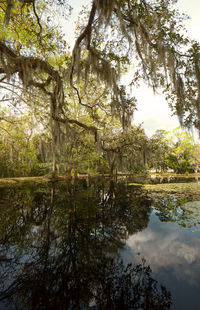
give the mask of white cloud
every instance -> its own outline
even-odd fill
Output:
[[[152,269],[155,274],[166,270],[170,271],[171,277],[175,277],[179,281],[183,281],[187,282],[191,285],[198,285],[200,273],[199,274],[200,267],[200,263],[199,259],[200,255],[200,241],[197,235],[192,234],[188,234],[188,232],[181,230],[178,226],[173,223],[162,223],[157,219],[154,218],[153,222],[149,226],[148,228],[130,237],[127,242],[127,246],[128,252],[124,251],[124,256],[126,261],[140,262],[141,257],[144,257]],[[140,255],[135,255],[140,252]]]
[[[134,115],[134,123],[136,124],[143,123],[143,127],[148,135],[152,135],[157,129],[171,130],[179,126],[178,120],[176,116],[172,116],[172,111],[169,109],[168,104],[163,95],[159,94],[154,94],[152,89],[148,88],[148,87],[144,85],[135,92],[138,102],[137,110]]]

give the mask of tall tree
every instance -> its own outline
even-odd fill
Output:
[[[7,0],[0,2],[0,82],[3,87],[8,82],[18,88],[17,95],[21,91],[20,87],[34,94],[36,90],[42,91],[49,103],[46,107],[49,112],[52,135],[52,153],[53,171],[55,171],[55,165],[57,146],[62,145],[61,136],[69,137],[72,126],[77,126],[93,133],[98,142],[98,130],[100,125],[96,122],[89,124],[70,118],[69,96],[75,95],[77,105],[85,106],[87,112],[96,109],[95,104],[89,105],[82,100],[79,81],[84,81],[87,93],[87,84],[91,85],[91,80],[103,81],[105,87],[110,90],[111,113],[118,113],[123,127],[130,125],[132,100],[125,100],[123,88],[119,88],[120,69],[133,62],[137,64],[132,83],[138,82],[141,78],[154,88],[162,87],[168,98],[171,106],[179,117],[181,124],[191,126],[192,124],[199,129],[200,111],[200,98],[199,44],[184,37],[182,22],[184,18],[173,8],[174,0],[159,0],[155,1],[135,0],[93,0],[89,12],[88,17],[77,38],[71,57],[66,49],[66,44],[58,28],[52,20],[58,12],[58,7],[62,7],[62,12],[69,12],[67,1],[19,0],[13,1]]]

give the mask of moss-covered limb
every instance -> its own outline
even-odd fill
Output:
[[[18,72],[21,79],[24,84],[25,82],[27,86],[31,86],[28,84],[31,83],[33,71],[38,70],[39,73],[46,73],[53,78],[56,83],[60,85],[62,85],[61,78],[57,70],[56,70],[47,62],[46,61],[36,57],[25,56],[17,55],[14,50],[13,50],[9,47],[2,41],[0,41],[0,50],[1,56],[6,62],[1,60],[1,71],[8,74],[9,75]]]
[[[92,28],[92,24],[93,24],[96,12],[96,5],[95,1],[93,1],[92,6],[89,17],[87,25],[78,37],[75,43],[74,48],[72,54],[71,70],[70,75],[70,80],[72,87],[73,85],[73,77],[75,66],[79,61],[80,53],[80,46],[81,42],[85,39],[87,40],[87,46],[89,49],[90,45],[91,36]]]
[[[66,71],[64,79],[68,78],[71,83],[71,87],[77,90],[74,84],[75,77],[79,77],[81,72],[81,77],[87,80],[89,75],[96,76],[110,87],[111,92],[115,94],[115,98],[122,104],[117,79],[119,76],[117,68],[120,67],[120,59],[126,59],[126,63],[131,62],[133,56],[140,59],[139,70],[136,70],[139,76],[134,76],[134,80],[141,78],[145,79],[154,89],[157,87],[163,87],[168,94],[169,99],[179,118],[182,123],[185,117],[184,124],[194,123],[198,129],[199,123],[199,94],[197,99],[194,95],[199,89],[198,85],[199,79],[199,62],[198,43],[191,41],[186,37],[182,35],[180,30],[182,26],[180,21],[183,19],[178,13],[173,10],[171,1],[158,1],[155,3],[151,1],[143,1],[93,0],[91,6],[88,18],[75,43],[72,55],[70,72]],[[20,56],[16,57],[16,53],[1,41],[0,47],[3,57],[6,56],[9,61],[3,61],[0,67],[0,72],[6,73],[8,77],[18,72],[24,84],[39,87],[46,90],[46,84],[36,80],[31,77],[31,71],[36,70],[47,73],[56,84],[53,93],[59,102],[58,106],[63,100],[62,84],[58,72],[42,59],[36,59],[33,57],[24,57]],[[37,18],[37,33],[42,31],[43,26],[40,22],[34,6],[34,1],[28,2],[33,5],[34,22]],[[7,15],[6,20],[9,21],[11,12],[9,4],[6,11],[5,5],[5,11]],[[106,37],[112,29],[115,33],[114,40]],[[77,91],[79,103],[82,104],[79,94]],[[40,40],[40,36],[36,36],[38,44]],[[26,18],[25,12],[22,12],[23,17]]]

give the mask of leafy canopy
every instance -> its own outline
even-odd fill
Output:
[[[181,15],[173,8],[176,1],[170,0],[93,0],[88,13],[79,26],[77,38],[71,56],[68,50],[67,45],[55,19],[63,14],[70,15],[70,8],[67,1],[53,0],[49,1],[41,0],[0,0],[0,85],[3,89],[9,84],[9,90],[22,98],[29,96],[29,104],[35,107],[39,116],[45,108],[49,121],[49,125],[52,135],[52,156],[54,163],[58,146],[62,146],[64,140],[68,141],[75,131],[86,130],[94,134],[96,142],[100,144],[99,134],[104,127],[106,118],[114,116],[120,120],[124,131],[131,125],[131,121],[136,102],[135,98],[127,98],[124,87],[120,87],[120,73],[127,69],[129,64],[135,64],[132,83],[137,84],[142,79],[155,89],[160,86],[166,94],[171,107],[178,116],[182,125],[200,127],[200,90],[199,43],[189,39],[184,35],[183,21],[186,17]]]

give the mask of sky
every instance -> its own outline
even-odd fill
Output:
[[[178,120],[176,116],[172,115],[172,111],[169,109],[168,104],[165,99],[163,95],[159,93],[154,94],[152,89],[147,87],[143,83],[139,89],[134,89],[132,95],[136,97],[138,101],[137,110],[134,114],[133,123],[136,125],[141,124],[147,134],[147,135],[151,136],[158,129],[171,130],[179,126]],[[190,16],[190,19],[186,21],[185,25],[188,32],[188,36],[200,41],[200,20],[199,16],[200,8],[200,0],[178,0],[177,6],[180,12],[184,13]],[[69,2],[74,9],[72,14],[73,18],[69,20],[69,22],[65,24],[64,30],[69,34],[74,32],[75,28],[75,24],[74,22],[78,15],[83,5],[92,2],[87,0],[70,0]],[[70,37],[66,37],[67,42],[72,46],[74,42],[74,37],[72,34]],[[131,80],[131,76],[127,75],[122,81],[128,84]]]
[[[199,288],[200,266],[200,262],[199,258],[200,254],[200,243],[198,227],[192,224],[197,223],[196,218],[191,220],[186,217],[183,221],[187,228],[192,226],[190,230],[184,229],[176,223],[162,222],[153,214],[157,211],[153,211],[147,228],[129,237],[127,241],[125,249],[121,253],[125,262],[128,263],[141,263],[141,258],[145,257],[146,265],[150,265],[153,273],[153,278],[159,279],[159,283],[164,283],[167,290],[171,291],[173,304],[173,309],[179,309],[183,310],[194,309],[199,309]]]

